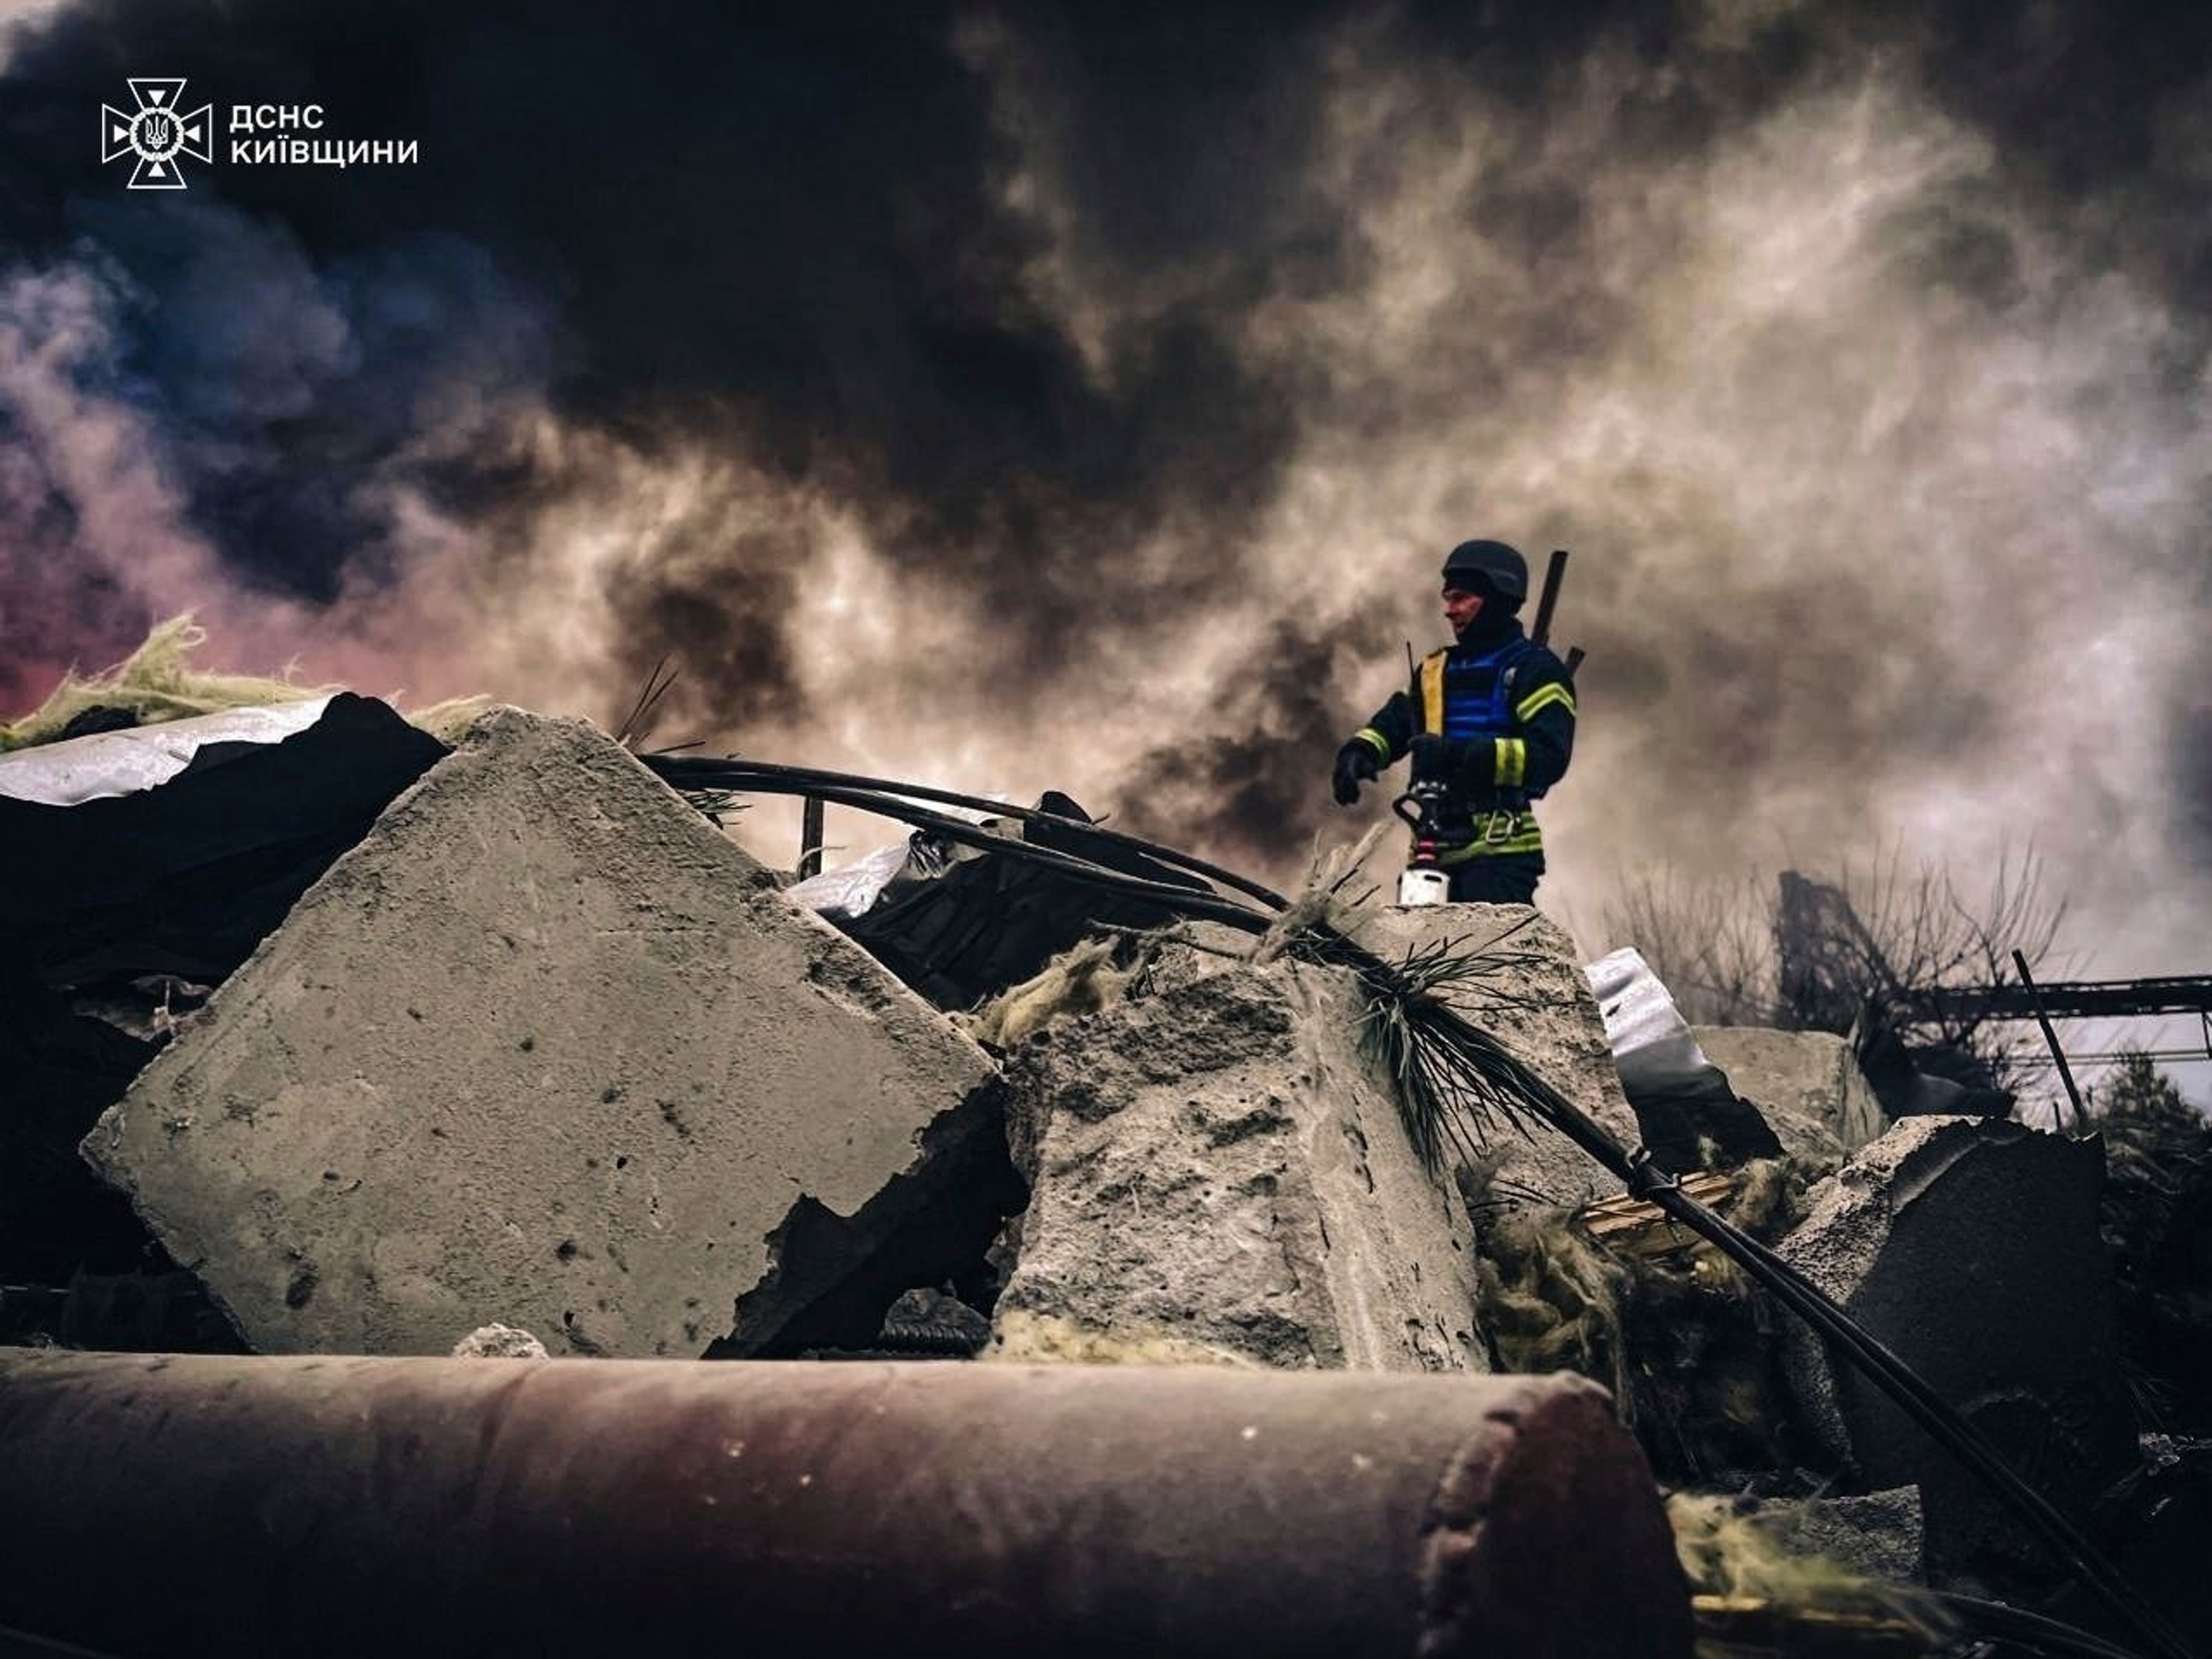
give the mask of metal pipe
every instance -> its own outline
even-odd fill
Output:
[[[1575,1377],[1443,1377],[1161,1367],[138,1356],[22,1352],[0,1358],[0,1622],[116,1654],[672,1653],[1009,1655],[1511,1656],[1691,1653],[1689,1601],[1649,1468],[1596,1387]]]

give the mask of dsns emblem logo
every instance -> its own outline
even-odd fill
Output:
[[[101,110],[101,161],[106,164],[129,153],[137,159],[129,189],[184,189],[187,185],[178,162],[182,156],[212,162],[211,104],[188,113],[180,109],[185,78],[130,77],[129,83],[138,108],[129,113],[104,104]]]

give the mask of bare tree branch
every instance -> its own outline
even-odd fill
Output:
[[[1792,870],[1772,882],[1757,872],[1735,880],[1697,881],[1664,866],[1626,879],[1601,919],[1609,941],[1638,945],[1692,1024],[1752,1024],[1845,1032],[1869,1018],[1917,1029],[1979,1060],[2004,1087],[2030,1044],[2006,1024],[1974,1017],[1933,1018],[1920,1003],[1920,994],[1936,988],[2010,983],[2012,950],[2021,949],[2034,969],[2049,961],[2066,915],[2066,902],[2045,890],[2044,863],[2033,849],[2002,852],[1978,901],[1964,897],[1948,872],[1933,863],[1910,864],[1893,843],[1843,866],[1832,880],[1816,880]]]

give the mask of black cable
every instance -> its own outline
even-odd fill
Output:
[[[1170,847],[1082,819],[969,794],[860,775],[743,759],[648,755],[639,758],[665,780],[678,787],[751,789],[754,793],[800,794],[820,793],[816,785],[862,789],[958,805],[1029,823],[1043,823],[1133,850],[1247,894],[1278,910],[1286,909],[1290,902],[1280,894],[1246,877]]]
[[[1254,934],[1265,933],[1273,920],[1260,912],[1205,890],[1133,876],[1068,854],[988,830],[980,826],[915,806],[909,801],[870,789],[811,784],[801,793],[816,793],[829,801],[873,812],[927,830],[950,841],[1035,861],[1080,882],[1153,903],[1186,916],[1218,921]]]

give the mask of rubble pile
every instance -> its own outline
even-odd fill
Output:
[[[0,938],[0,1054],[15,1082],[0,1130],[0,1342],[258,1354],[1102,1363],[1441,1374],[1576,1370],[1603,1384],[1657,1476],[1681,1490],[1676,1520],[1711,1637],[1795,1652],[1799,1613],[1844,1620],[1845,1650],[1933,1651],[1937,1625],[1865,1586],[1912,1582],[2033,1597],[2050,1585],[2048,1559],[1929,1440],[1729,1261],[1543,1121],[1497,1127],[1474,1155],[1426,1162],[1364,981],[1220,925],[1161,926],[1189,876],[1130,853],[1111,867],[1156,884],[1152,897],[1084,904],[1085,884],[978,848],[927,848],[798,884],[751,857],[622,747],[586,724],[493,709],[447,744],[342,693],[251,738],[171,742],[182,765],[114,793],[57,800],[0,785],[0,852],[25,873]],[[2112,1547],[2160,1560],[2208,1491],[2195,1414],[2144,1443],[2122,1360],[2197,1353],[2207,1179],[2163,1181],[2174,1125],[2116,1138],[2117,1185],[2100,1144],[2003,1119],[1887,1109],[1840,1037],[1688,1026],[1632,951],[1583,969],[1560,930],[1524,906],[1331,911],[1385,962],[1464,956],[1484,971],[1440,995],[1572,1108],[1797,1268],[1922,1374],[2063,1510],[2106,1517]],[[46,750],[39,776],[94,764],[94,732]],[[1002,827],[1064,850],[1073,830]]]

